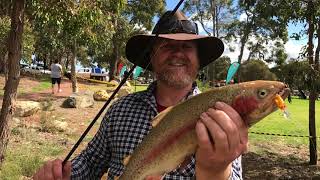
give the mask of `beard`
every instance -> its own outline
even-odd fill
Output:
[[[169,86],[179,89],[185,88],[194,82],[196,78],[198,70],[198,63],[196,66],[192,65],[189,61],[185,61],[185,60],[180,62],[179,60],[170,60],[170,61],[160,67],[154,69],[157,80],[158,80]],[[173,63],[180,63],[185,65],[181,67],[171,67],[172,62]]]

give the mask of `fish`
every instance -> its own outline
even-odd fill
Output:
[[[183,162],[185,158],[195,153],[197,146],[197,138],[195,130],[196,123],[199,120],[200,114],[206,111],[218,101],[227,103],[237,111],[249,128],[262,119],[278,109],[277,100],[279,100],[279,96],[283,99],[287,98],[289,93],[289,89],[284,83],[276,81],[267,81],[259,80],[224,86],[212,89],[197,95],[175,106],[168,108],[157,115],[152,121],[154,126],[141,142],[135,149],[132,154],[125,159],[125,168],[123,174],[117,179],[124,180],[144,180],[147,176],[154,175],[161,175],[171,171],[176,168]]]

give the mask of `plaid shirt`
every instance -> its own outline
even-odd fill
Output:
[[[108,180],[112,179],[116,176],[121,175],[124,169],[123,160],[124,158],[132,153],[134,149],[148,133],[152,129],[151,120],[157,115],[156,100],[154,95],[155,85],[157,83],[152,83],[146,91],[134,93],[119,99],[109,108],[103,120],[97,133],[88,145],[86,149],[78,156],[72,160],[72,172],[71,179],[100,179],[104,173],[108,172]],[[195,159],[193,155],[189,164],[166,174],[163,179],[170,180],[184,180],[193,179],[195,174]],[[242,179],[241,157],[233,161],[230,179]],[[200,92],[195,83],[193,87],[185,99],[186,99],[200,93]]]

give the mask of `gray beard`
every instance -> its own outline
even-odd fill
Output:
[[[156,75],[157,80],[158,80],[167,85],[171,87],[177,88],[178,89],[182,89],[188,86],[194,82],[196,77],[196,72],[195,75],[190,75],[193,73],[181,75],[176,75],[173,73],[169,71],[166,72],[158,73]]]

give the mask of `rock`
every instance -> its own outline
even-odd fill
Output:
[[[15,107],[15,111],[14,115],[20,117],[25,117],[30,116],[34,114],[40,110],[41,108],[41,104],[39,102],[31,101],[17,101]]]
[[[100,90],[96,91],[93,95],[93,99],[97,101],[104,101],[108,100],[110,96],[107,92],[106,90]]]
[[[128,81],[126,81],[125,86],[132,88],[132,86],[130,82]]]
[[[69,97],[63,102],[62,107],[67,108],[76,108],[76,98],[74,97]]]
[[[127,95],[133,92],[132,88],[127,86],[126,86],[124,87],[123,87],[119,90],[117,94],[118,94],[118,97],[122,97]]]
[[[61,121],[55,120],[53,123],[56,128],[61,131],[66,131],[68,128],[68,123],[67,122],[63,122]]]
[[[53,105],[52,101],[43,101],[42,103],[41,101],[41,106],[43,111],[54,111],[55,109]]]
[[[88,92],[87,92],[83,94],[74,94],[70,96],[63,102],[62,107],[67,108],[83,108],[92,107],[94,104],[93,96],[92,93]]]
[[[118,86],[119,84],[119,82],[115,80],[113,80],[108,83],[110,86]]]

